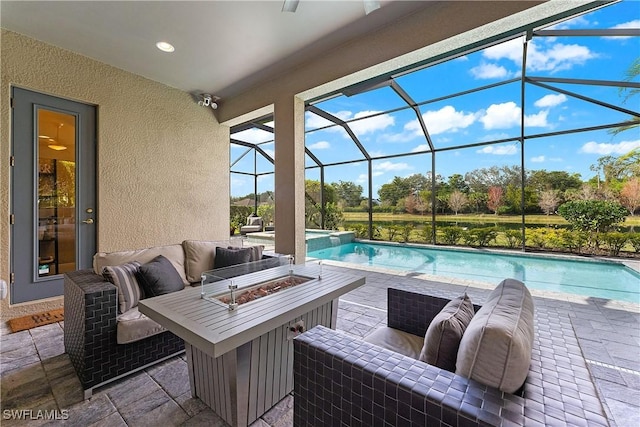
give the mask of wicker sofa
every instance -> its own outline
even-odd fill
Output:
[[[94,256],[94,268],[66,273],[64,279],[64,313],[65,319],[64,338],[65,350],[69,355],[84,390],[84,399],[91,398],[93,389],[117,379],[184,352],[184,340],[163,329],[144,338],[121,344],[118,343],[118,324],[123,315],[119,312],[118,291],[116,286],[105,279],[100,273],[104,266],[121,264],[134,260],[141,262],[147,262],[159,254],[167,257],[173,265],[186,285],[199,283],[201,272],[215,267],[215,247],[226,246],[228,242],[185,241],[180,244],[111,253],[99,253]],[[278,265],[284,259],[274,254],[263,254],[261,263],[252,263],[263,269]],[[147,318],[142,321],[153,322]]]
[[[294,343],[294,426],[338,425],[361,426],[509,426],[582,425],[605,426],[609,425],[569,319],[554,312],[536,310],[534,318],[534,336],[530,367],[525,383],[517,393],[510,394],[354,337],[322,327],[316,327],[299,336]],[[422,337],[431,321],[450,300],[397,289],[388,289],[388,326]]]

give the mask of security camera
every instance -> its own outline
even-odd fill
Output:
[[[211,94],[201,94],[202,100],[198,101],[198,105],[207,107],[211,107],[213,109],[217,109],[218,107],[217,101],[220,99],[219,97],[210,95]]]

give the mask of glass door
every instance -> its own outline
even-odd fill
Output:
[[[67,113],[54,111],[40,107],[37,111],[38,164],[37,212],[38,216],[38,243],[37,247],[38,265],[38,278],[47,277],[74,270],[76,266],[76,221],[75,208],[76,204],[75,189],[76,163],[75,153],[76,141],[76,116]]]
[[[95,249],[96,232],[95,209],[95,107],[18,88],[13,88],[12,131],[12,146],[14,163],[12,170],[12,193],[11,264],[12,268],[11,303],[19,303],[63,295],[63,273],[90,267]]]

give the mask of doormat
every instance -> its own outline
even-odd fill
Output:
[[[64,320],[64,309],[60,308],[43,312],[12,319],[7,322],[12,331],[15,332],[26,330],[36,327],[58,322]]]

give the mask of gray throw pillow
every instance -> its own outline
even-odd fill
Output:
[[[104,267],[102,271],[103,277],[117,287],[118,303],[118,308],[120,313],[124,313],[137,305],[142,296],[141,288],[137,279],[140,263],[136,261],[120,265]]]
[[[247,246],[243,248],[230,246],[229,245],[228,249],[235,250],[245,249],[249,249],[251,253],[250,262],[262,260],[262,254],[264,247],[263,245],[256,245],[254,246]]]
[[[159,255],[149,262],[140,266],[138,272],[138,280],[142,287],[146,298],[153,297],[184,289],[184,284],[179,274],[173,265],[166,257]]]
[[[474,315],[474,307],[466,293],[465,294],[452,300],[434,317],[427,330],[425,336],[424,345],[420,354],[420,360],[451,372],[455,372],[457,355],[458,349],[463,335],[467,327]]]
[[[244,263],[250,262],[254,250],[250,248],[226,249],[228,248],[217,247],[216,249],[214,263],[216,269]]]

